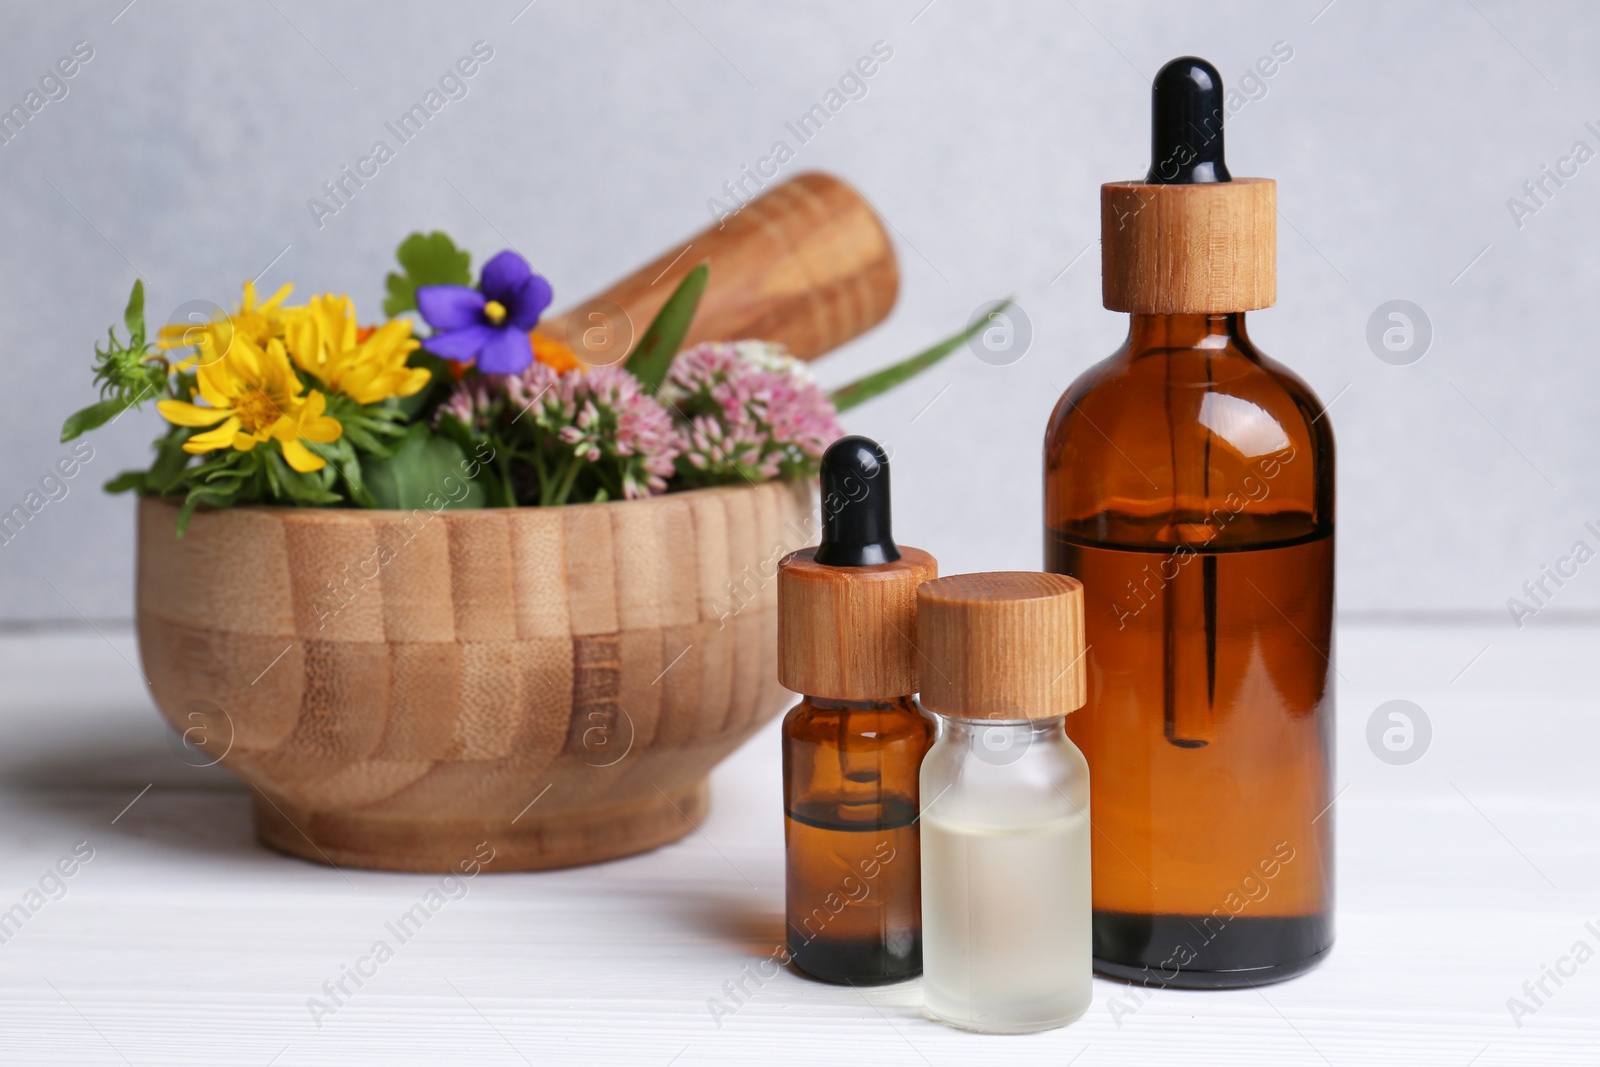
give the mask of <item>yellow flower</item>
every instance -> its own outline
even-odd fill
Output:
[[[266,301],[258,305],[253,281],[244,281],[241,304],[232,316],[221,315],[204,324],[185,323],[163,326],[159,332],[157,343],[162,350],[194,346],[199,349],[199,353],[180,362],[177,369],[184,369],[198,361],[203,364],[215,363],[229,351],[235,334],[246,338],[258,348],[264,348],[270,340],[283,335],[283,301],[293,289],[292,285],[284,284]]]
[[[407,367],[406,357],[420,346],[411,336],[412,324],[407,320],[392,320],[373,330],[360,330],[350,297],[327,294],[313,297],[308,305],[284,310],[286,346],[296,365],[329,388],[344,393],[364,406],[397,396],[410,396],[422,389],[432,375],[427,369]]]
[[[296,471],[309,472],[323,468],[326,461],[301,442],[330,443],[341,437],[344,427],[335,419],[325,415],[326,397],[316,390],[302,396],[304,388],[291,366],[281,341],[271,338],[262,349],[241,332],[236,333],[216,361],[202,364],[197,371],[198,392],[210,407],[174,400],[162,400],[157,406],[165,419],[180,426],[214,427],[187,440],[183,450],[196,455],[227,447],[248,452],[258,444],[277,439],[285,459]]]

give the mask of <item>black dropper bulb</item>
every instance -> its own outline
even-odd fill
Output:
[[[871,566],[899,560],[900,553],[891,536],[891,505],[888,456],[876,442],[864,436],[848,436],[835,441],[823,455],[820,471],[823,519],[821,540],[813,559],[824,566],[849,567]]]
[[[1152,160],[1146,182],[1153,184],[1189,184],[1231,181],[1225,160],[1223,135],[1224,99],[1222,80],[1214,65],[1199,57],[1185,56],[1169,61],[1157,74],[1152,85]]]

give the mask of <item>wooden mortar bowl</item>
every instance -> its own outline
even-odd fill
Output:
[[[789,697],[776,680],[776,566],[783,554],[815,542],[809,488],[771,482],[595,505],[431,512],[249,507],[197,513],[183,539],[175,538],[176,506],[147,497],[139,505],[137,624],[143,665],[161,714],[200,751],[216,757],[253,787],[256,833],[265,844],[290,854],[333,865],[445,873],[494,849],[490,870],[529,870],[586,864],[644,851],[687,835],[707,814],[710,769],[783,708]]]

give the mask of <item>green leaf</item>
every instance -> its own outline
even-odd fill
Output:
[[[102,426],[131,406],[128,400],[118,395],[95,403],[72,414],[65,421],[62,427],[60,441],[65,442],[71,440],[86,432]]]
[[[181,507],[176,524],[176,536],[180,539],[184,536],[190,521],[199,503],[192,494]]]
[[[278,463],[268,462],[263,465],[267,486],[272,499],[281,499],[287,496],[279,477],[279,471],[287,469],[287,465],[281,462],[281,456]]]
[[[130,348],[138,349],[144,347],[146,332],[144,314],[144,289],[142,279],[138,279],[133,286],[124,313],[124,321],[130,335]]]
[[[665,379],[688,331],[701,296],[706,286],[709,272],[708,263],[702,262],[686,275],[650,324],[639,344],[627,361],[626,367],[640,382],[648,393],[655,393]]]
[[[385,279],[388,295],[383,304],[384,313],[391,317],[416,309],[415,292],[417,287],[427,285],[471,285],[470,253],[457,248],[449,236],[439,230],[428,234],[412,233],[398,247],[396,257],[405,273],[390,272]]]
[[[183,476],[191,455],[182,450],[182,445],[192,431],[185,428],[175,428],[174,432],[156,443],[157,457],[146,476],[145,491],[164,494],[172,490]]]
[[[232,506],[236,501],[236,494],[231,491],[218,490],[202,485],[189,490],[181,507],[177,523],[177,537],[183,537],[194,513],[198,507],[205,506],[220,509]]]
[[[959,348],[989,325],[989,316],[985,316],[960,332],[911,357],[837,388],[829,395],[838,412],[844,412],[892,389],[926,370]],[[991,310],[990,315],[1003,310],[1013,302],[1008,298]]]
[[[385,457],[391,453],[390,449],[374,437],[362,423],[352,420],[343,423],[343,434],[341,439],[347,441],[357,449],[377,457]]]
[[[329,488],[333,476],[329,467],[324,467],[321,471],[302,473],[291,468],[278,451],[272,451],[267,454],[269,467],[273,470],[285,496],[296,504],[307,505],[336,504],[344,502],[343,498]]]
[[[371,494],[364,484],[361,460],[348,437],[348,426],[346,436],[330,446],[322,446],[331,467],[335,468],[345,484],[351,502],[361,507],[372,508],[376,506]],[[383,450],[383,454],[387,455],[387,450]]]
[[[144,492],[146,472],[139,470],[130,470],[122,472],[107,482],[103,487],[105,492],[112,494],[117,494],[129,491]]]
[[[453,414],[445,413],[439,418],[434,430],[435,434],[453,442],[461,448],[464,456],[477,446],[478,442],[475,438],[472,429]]]
[[[187,498],[201,505],[216,508],[225,508],[231,506],[235,503],[235,495],[233,491],[224,489],[220,490],[209,487],[196,487],[190,491]]]
[[[418,420],[426,411],[430,411],[449,391],[454,383],[451,372],[452,363],[422,349],[411,352],[406,364],[411,367],[422,367],[428,369],[432,376],[423,388],[409,397],[397,398],[396,405],[407,420]]]
[[[461,450],[463,455],[483,457],[486,453],[491,458],[479,460],[474,480],[483,489],[485,500],[481,506],[516,506],[517,502],[504,473],[507,464],[503,457],[510,447],[476,431],[451,414],[446,413],[440,417],[434,429],[436,435],[454,442]],[[469,462],[468,469],[474,465]]]
[[[373,459],[365,465],[364,480],[376,507],[388,509],[442,508],[453,509],[479,508],[486,505],[486,495],[482,486],[466,476],[466,456],[461,447],[450,439],[434,434],[424,423],[411,426],[405,439],[388,459]]]

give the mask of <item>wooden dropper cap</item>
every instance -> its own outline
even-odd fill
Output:
[[[919,645],[923,657],[921,703],[929,711],[960,718],[1006,720],[1051,719],[1077,710],[1086,700],[1083,588],[1077,580],[1063,575],[1035,572],[993,572],[950,576],[923,584],[918,594]]]
[[[779,682],[787,688],[810,696],[840,700],[886,700],[917,692],[918,685],[917,586],[938,576],[936,560],[923,550],[895,545],[891,532],[888,458],[879,445],[865,437],[851,436],[836,441],[823,456],[821,471],[823,527],[820,545],[790,554],[781,562],[778,577]]]
[[[1143,314],[1232,313],[1270,307],[1276,300],[1276,228],[1275,183],[1272,179],[1231,178],[1226,166],[1223,142],[1224,94],[1220,75],[1210,63],[1195,57],[1180,57],[1163,66],[1152,84],[1152,164],[1145,180],[1107,183],[1101,189],[1103,304],[1109,310]]]

